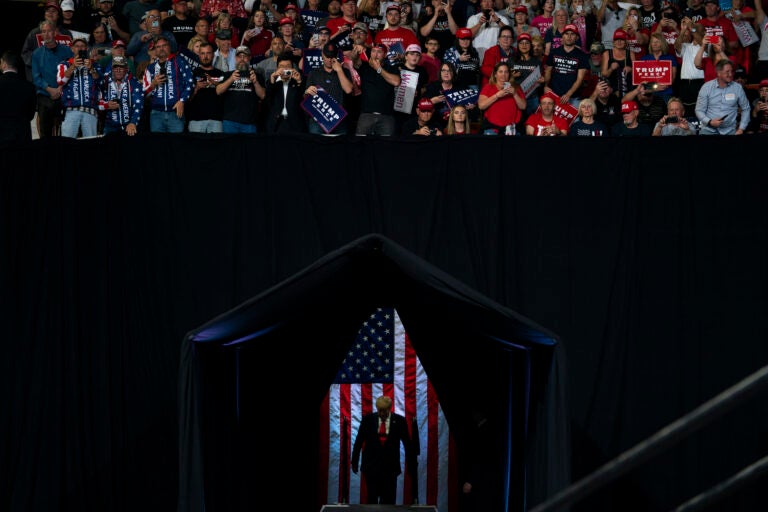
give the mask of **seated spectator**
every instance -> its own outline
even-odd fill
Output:
[[[638,122],[647,125],[650,129],[664,116],[667,111],[666,101],[660,95],[655,93],[654,84],[643,83],[637,86],[622,98],[623,102],[636,100],[639,112],[638,115]]]
[[[568,134],[571,136],[609,136],[607,127],[601,122],[595,118],[596,106],[595,102],[591,98],[582,99],[579,105],[578,116],[570,126]]]
[[[531,136],[563,136],[568,135],[569,126],[567,121],[561,117],[555,115],[555,102],[550,96],[542,96],[539,100],[540,105],[539,110],[529,117],[525,123],[526,135]]]
[[[611,135],[615,137],[638,137],[651,135],[651,128],[647,125],[638,122],[638,106],[636,102],[631,101],[623,101],[621,110],[623,121],[622,123],[618,123],[613,126]]]
[[[434,107],[431,101],[427,98],[423,98],[417,103],[416,113],[416,117],[412,117],[403,124],[402,135],[420,135],[424,136],[435,135],[439,136],[443,135],[442,128],[442,123],[434,118]]]
[[[610,130],[612,126],[621,121],[621,101],[613,92],[609,82],[604,79],[600,79],[595,89],[590,97],[596,104],[595,118],[600,121]]]
[[[681,99],[673,96],[667,103],[667,114],[662,117],[656,124],[652,133],[653,136],[669,136],[692,135],[696,135],[696,131],[690,126],[688,120],[684,117],[685,113],[684,106]]]
[[[445,135],[462,135],[474,133],[471,125],[466,107],[462,105],[457,105],[451,109],[445,131]]]

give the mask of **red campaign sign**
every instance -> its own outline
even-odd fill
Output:
[[[72,42],[72,38],[69,36],[56,33],[54,37],[57,42],[62,45],[67,46],[71,46]],[[43,39],[41,33],[36,34],[36,39],[38,47],[43,46]]]
[[[661,85],[672,85],[672,65],[671,61],[663,60],[650,60],[648,61],[634,61],[632,70],[633,72],[632,81],[633,85],[638,85],[642,83],[657,83]]]
[[[561,104],[560,96],[550,91],[542,95],[542,97],[550,97],[555,103],[555,108],[554,115],[565,119],[570,125],[578,115],[578,109],[574,107],[569,103]]]

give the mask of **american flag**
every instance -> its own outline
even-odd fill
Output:
[[[375,412],[375,399],[383,394],[393,398],[393,411],[404,416],[416,435],[414,439],[419,445],[417,497],[412,494],[413,487],[405,463],[405,455],[401,445],[401,461],[403,472],[398,479],[397,503],[408,505],[415,503],[436,506],[439,512],[449,512],[450,485],[455,479],[451,465],[453,457],[453,444],[450,440],[448,426],[435,393],[395,310],[391,308],[379,308],[364,322],[350,347],[322,406],[322,424],[328,428],[321,432],[321,460],[327,463],[327,481],[320,483],[320,500],[326,503],[365,503],[365,489],[361,473],[351,473],[350,462],[352,447],[362,415]]]

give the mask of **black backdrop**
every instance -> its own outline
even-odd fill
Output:
[[[583,475],[767,363],[766,322],[768,283],[768,174],[752,156],[760,153],[766,138],[669,138],[649,140],[448,138],[429,140],[160,136],[80,141],[46,140],[0,152],[0,316],[4,330],[0,368],[0,508],[11,510],[173,510],[177,491],[177,383],[180,341],[187,331],[287,277],[332,250],[364,234],[377,231],[493,299],[560,334],[568,363],[568,392],[575,478]],[[768,452],[768,423],[764,395],[754,397],[664,455],[660,455],[585,502],[577,510],[665,510],[720,481]],[[707,510],[756,510],[765,478]]]

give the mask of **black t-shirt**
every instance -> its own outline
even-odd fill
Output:
[[[404,122],[401,132],[403,136],[413,135],[414,132],[420,128],[417,117],[413,117]],[[431,119],[427,124],[432,130],[438,129],[442,132],[444,128],[436,112],[434,112]]]
[[[259,104],[260,100],[253,85],[249,79],[241,78],[232,83],[223,96],[223,111],[222,116],[223,120],[231,121],[244,124],[256,124]],[[222,80],[227,80],[235,71],[224,73]]]
[[[216,67],[206,71],[199,67],[193,70],[193,77],[196,83],[204,79],[207,75],[212,78],[207,86],[199,90],[189,102],[185,110],[185,114],[188,120],[192,121],[207,120],[222,120],[224,95],[217,95],[215,87],[220,80],[224,73]]]
[[[189,15],[186,20],[179,20],[176,16],[172,16],[165,19],[162,24],[163,30],[170,32],[173,34],[180,48],[186,47],[195,33],[195,25],[197,20]]]
[[[454,45],[455,37],[451,31],[448,22],[448,17],[443,13],[438,16],[432,28],[427,37],[434,37],[439,43],[439,48],[436,55],[442,60],[445,51]],[[418,24],[419,31],[417,35],[421,41],[427,38],[421,36],[421,28],[431,21],[432,17],[427,17],[421,18]],[[459,25],[457,26],[461,27],[464,25]]]
[[[363,62],[357,70],[361,80],[361,113],[372,113],[377,112],[383,114],[394,115],[394,94],[395,88],[390,84],[370,66],[367,62]],[[382,69],[389,73],[399,75],[399,70],[385,61]]]

